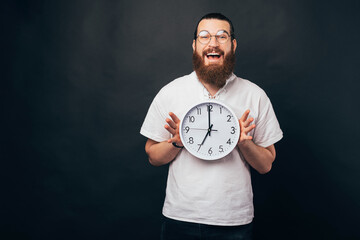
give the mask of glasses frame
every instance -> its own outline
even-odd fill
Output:
[[[200,43],[205,45],[210,43],[213,36],[214,38],[215,36],[216,41],[220,44],[224,44],[228,42],[229,39],[232,39],[232,35],[231,35],[225,30],[219,30],[215,35],[211,35],[207,30],[204,30],[200,31],[196,38],[197,40],[202,32],[207,32],[210,36],[210,37],[207,43],[203,43],[199,40]],[[222,33],[226,33],[228,36],[229,37],[225,42],[221,43],[219,42],[218,38]]]

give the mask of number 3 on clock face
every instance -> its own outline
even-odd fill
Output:
[[[230,153],[236,146],[240,135],[240,129],[238,120],[234,112],[227,106],[223,103],[215,100],[209,100],[195,105],[189,109],[181,120],[180,131],[180,137],[185,148],[194,156],[204,160],[216,160],[224,157]]]

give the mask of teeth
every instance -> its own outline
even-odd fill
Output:
[[[215,56],[219,56],[221,54],[215,53],[209,53],[206,55],[210,56],[208,55]]]

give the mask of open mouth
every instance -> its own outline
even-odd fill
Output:
[[[207,53],[206,56],[209,60],[216,60],[220,59],[221,55],[222,54],[216,53]]]

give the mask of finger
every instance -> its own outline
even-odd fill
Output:
[[[170,112],[169,115],[176,124],[178,124],[180,121],[180,119],[172,112]]]
[[[165,120],[171,128],[176,129],[177,127],[176,123],[174,123],[171,119],[167,118],[165,119],[167,120]]]
[[[256,125],[254,124],[250,126],[245,128],[244,131],[246,134],[247,134],[254,129]]]
[[[240,137],[238,142],[242,142],[246,140],[251,140],[254,138],[251,136],[244,135]]]
[[[168,125],[163,126],[165,127],[165,128],[170,134],[175,135],[176,134],[176,130],[170,126]]]
[[[246,136],[245,139],[248,140],[252,140],[254,138],[251,136]]]
[[[255,118],[250,117],[252,118],[247,119],[244,124],[245,127],[248,127],[254,119]]]
[[[240,119],[242,122],[245,122],[248,117],[248,116],[250,112],[249,108],[248,110],[246,110]]]
[[[175,143],[179,146],[183,146],[181,139],[178,137],[175,136],[167,140],[168,143]]]
[[[171,143],[176,143],[178,146],[177,140],[176,142],[175,138],[171,138],[166,142]]]
[[[168,143],[172,143],[175,142],[175,143],[177,142],[173,139],[175,138],[169,138],[171,139],[167,140]]]
[[[238,120],[240,128],[240,132],[243,132],[245,127],[243,121],[242,123],[241,119]]]

